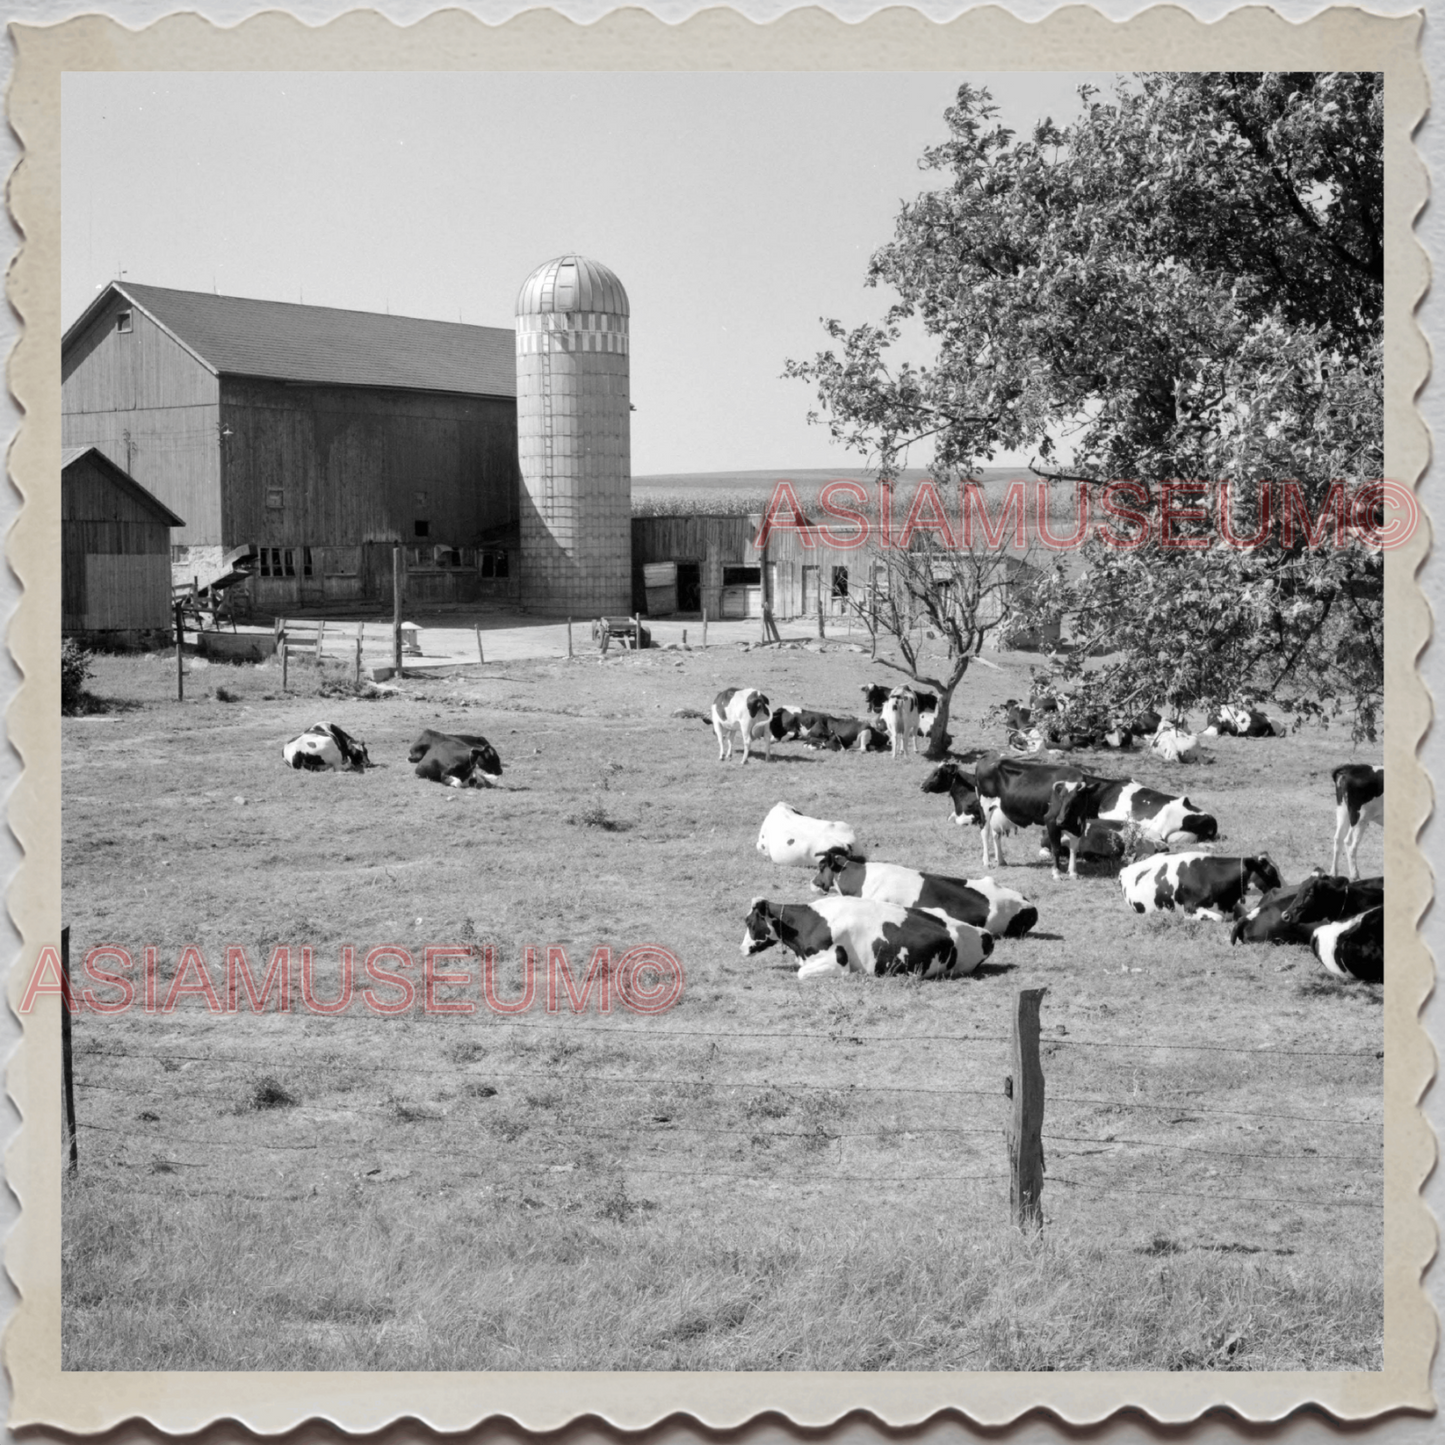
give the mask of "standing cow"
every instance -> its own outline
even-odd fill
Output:
[[[742,739],[742,765],[747,763],[753,741],[761,739],[764,744],[765,758],[769,762],[773,738],[770,730],[771,714],[768,698],[758,690],[727,688],[714,698],[710,718],[719,746],[719,762],[725,761],[732,756],[734,733]]]
[[[1347,860],[1350,877],[1358,879],[1357,849],[1365,828],[1371,823],[1383,827],[1384,791],[1384,767],[1360,764],[1345,764],[1335,768],[1332,774],[1337,805],[1334,847],[1332,852],[1331,873],[1338,873],[1339,854],[1342,846]]]

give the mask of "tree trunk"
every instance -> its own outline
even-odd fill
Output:
[[[932,761],[942,761],[947,755],[947,748],[942,741],[946,735],[951,708],[951,702],[954,691],[963,678],[967,670],[965,665],[965,669],[952,677],[945,688],[940,691],[937,711],[924,753],[925,758]]]

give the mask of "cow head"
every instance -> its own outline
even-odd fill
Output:
[[[755,721],[762,717],[767,716],[770,712],[769,700],[762,692],[754,691],[748,696],[747,707],[749,714]]]
[[[1183,816],[1176,831],[1189,833],[1199,842],[1214,841],[1218,836],[1217,820],[1211,815],[1206,814],[1197,809],[1186,797],[1181,802]]]
[[[944,762],[932,770],[921,784],[921,791],[931,794],[949,793],[958,783],[966,783],[971,787],[975,786],[974,779],[953,762]]]
[[[747,957],[765,950],[779,941],[772,906],[767,900],[759,897],[751,900],[750,908],[745,925],[745,933],[740,948],[742,955]]]
[[[820,854],[818,859],[819,869],[812,882],[812,886],[816,891],[827,893],[833,889],[837,880],[849,863],[853,861],[850,848],[842,846],[833,846]]]
[[[480,771],[483,775],[493,778],[500,778],[503,771],[498,754],[488,742],[471,748],[471,761],[474,770]]]
[[[1346,897],[1349,881],[1342,877],[1317,873],[1301,884],[1293,900],[1281,913],[1281,922],[1293,926],[1336,917]]]
[[[800,721],[798,713],[786,708],[780,708],[773,712],[769,724],[769,731],[774,741],[795,740],[800,734]]]
[[[1266,894],[1273,890],[1283,886],[1282,879],[1277,867],[1267,853],[1244,859],[1246,883],[1251,879],[1256,880],[1262,893]]]
[[[866,710],[870,713],[879,713],[889,695],[889,690],[886,686],[879,684],[865,684],[860,687],[864,697]]]

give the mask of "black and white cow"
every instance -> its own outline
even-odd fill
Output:
[[[352,737],[336,724],[321,722],[310,727],[305,732],[284,745],[283,756],[286,765],[297,770],[323,771],[328,770],[361,772],[372,765],[364,743]]]
[[[1316,926],[1310,941],[1312,951],[1324,967],[1335,976],[1373,983],[1382,983],[1384,956],[1383,922],[1384,911],[1382,905],[1338,922],[1328,922]]]
[[[1060,844],[1064,831],[1078,837],[1085,822],[1093,818],[1135,825],[1146,840],[1162,845],[1187,837],[1190,842],[1207,842],[1219,836],[1216,819],[1198,809],[1187,797],[1164,794],[1133,781],[1084,776],[1056,776],[1050,784],[1049,800],[1043,806],[1043,818],[1049,851],[1056,873],[1061,856]],[[1013,770],[1030,766],[1010,759],[1003,760],[1002,786],[1028,798],[1031,810],[1038,811],[1037,794],[1042,778],[1013,779]],[[1000,794],[1006,812],[1013,816],[1022,803],[1011,807],[1008,794]],[[982,792],[988,792],[981,763],[975,774]],[[1068,771],[1032,765],[1036,773]],[[1057,838],[1050,836],[1050,817],[1053,821]]]
[[[1045,845],[1051,860],[1053,877],[1060,880],[1060,866],[1065,849],[1069,854],[1068,878],[1077,878],[1078,857],[1132,864],[1143,853],[1152,854],[1162,850],[1166,845],[1146,835],[1141,826],[1133,820],[1105,819],[1087,816],[1092,797],[1083,782],[1060,780],[1053,785],[1052,800],[1044,821]]]
[[[1020,893],[997,885],[992,878],[969,880],[919,872],[899,865],[854,860],[843,849],[832,849],[822,856],[813,884],[818,890],[916,908],[940,911],[952,919],[985,929],[995,937],[1023,937],[1037,922],[1037,908]]]
[[[491,786],[501,778],[503,770],[498,754],[488,740],[478,735],[450,735],[425,728],[413,743],[408,755],[408,761],[416,764],[415,772],[418,777],[457,788]]]
[[[1119,879],[1125,902],[1138,913],[1177,909],[1182,912],[1223,921],[1243,899],[1253,882],[1264,895],[1283,886],[1279,871],[1267,854],[1244,857],[1228,857],[1200,852],[1175,854],[1138,861],[1121,871]]]
[[[931,736],[939,705],[939,700],[936,694],[912,686],[917,711],[916,736],[927,738]],[[881,684],[862,684],[865,701],[865,712],[875,718],[886,720],[884,710],[890,695],[897,689],[891,689]],[[941,741],[942,747],[947,747],[951,739],[946,735]]]
[[[889,734],[886,726],[881,720],[845,718],[829,714],[819,714],[804,734],[804,741],[810,746],[831,751],[886,751],[889,746]]]
[[[768,697],[756,689],[727,688],[714,698],[710,718],[719,746],[719,761],[723,762],[732,755],[734,733],[742,739],[742,765],[748,761],[752,744],[757,738],[764,742],[766,760],[770,761],[772,737],[769,727],[771,715]]]
[[[807,816],[780,800],[765,817],[756,844],[757,850],[777,865],[815,868],[819,859],[832,849],[860,859],[863,855],[857,848],[855,831],[847,822],[823,820]]]
[[[1380,877],[1362,880],[1352,880],[1336,875],[1314,874],[1303,882],[1295,898],[1285,909],[1282,918],[1287,925],[1308,928],[1323,922],[1338,922],[1384,904],[1384,878]]]
[[[800,958],[799,978],[838,976],[849,972],[877,976],[911,974],[926,978],[962,976],[972,972],[993,950],[993,938],[984,930],[949,921],[934,913],[864,899],[835,897],[819,899],[809,904],[775,905],[760,897],[752,901],[740,950],[745,958],[780,943]]]
[[[1365,828],[1371,823],[1383,827],[1384,792],[1383,767],[1361,764],[1344,764],[1334,769],[1332,775],[1337,803],[1335,836],[1330,873],[1338,873],[1339,853],[1343,844],[1350,877],[1358,879],[1357,849]]]
[[[1018,826],[1006,818],[996,797],[985,799],[979,794],[975,777],[954,763],[946,761],[933,770],[921,785],[921,790],[930,794],[948,793],[951,800],[953,822],[960,827],[969,824],[978,829],[982,841],[984,866],[1007,866],[1002,854],[1001,835],[1018,832]]]
[[[892,754],[895,759],[904,755],[911,748],[916,754],[917,748],[916,738],[919,728],[919,711],[918,696],[914,689],[907,686],[898,686],[890,692],[882,707],[881,715],[892,742]]]
[[[1247,704],[1224,704],[1210,711],[1206,717],[1205,734],[1251,738],[1284,736],[1284,727],[1259,709]]]

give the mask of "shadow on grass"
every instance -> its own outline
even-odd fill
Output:
[[[97,717],[128,713],[141,710],[145,705],[142,700],[131,698],[109,698],[83,691],[74,708],[63,712],[64,717]]]

